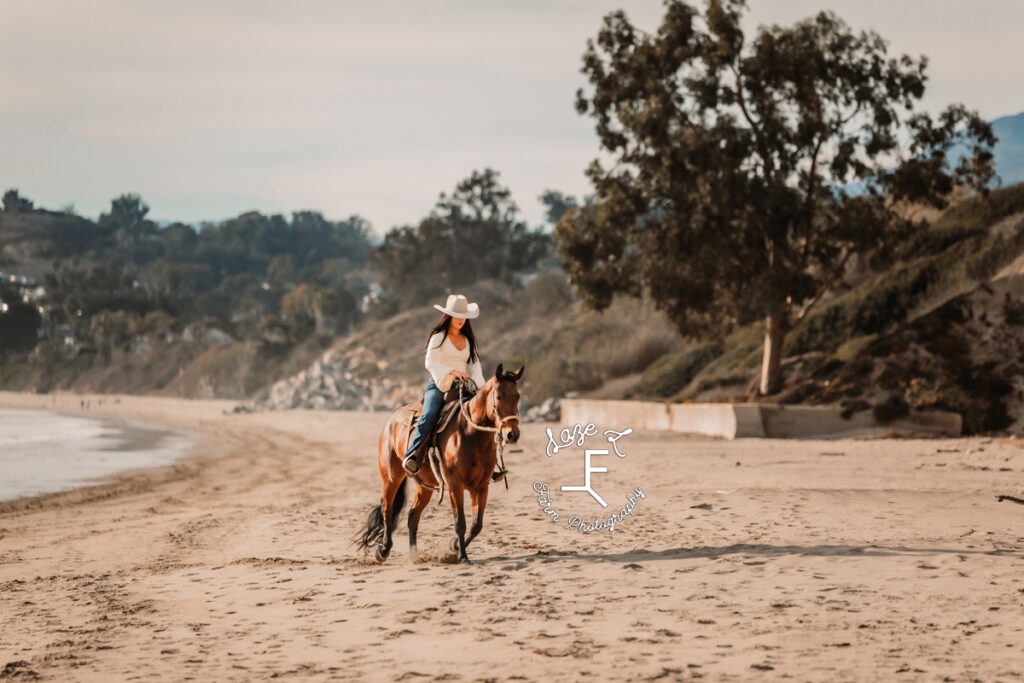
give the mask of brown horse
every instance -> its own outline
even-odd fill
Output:
[[[451,548],[459,552],[459,562],[469,562],[465,548],[481,531],[490,482],[497,462],[497,438],[514,444],[520,436],[518,409],[519,393],[517,384],[523,376],[524,366],[515,372],[505,372],[499,363],[493,377],[488,380],[438,435],[442,473],[448,487],[451,507],[455,520],[456,537]],[[382,501],[370,511],[365,528],[355,540],[364,550],[377,543],[376,559],[383,562],[389,555],[392,547],[392,534],[405,501],[405,472],[400,462],[409,438],[408,418],[412,411],[422,407],[418,404],[406,403],[392,413],[381,430],[378,443],[378,464],[383,484]],[[408,519],[410,555],[415,556],[417,531],[421,514],[430,501],[434,489],[441,486],[428,462],[423,457]],[[463,494],[469,491],[474,517],[467,539]]]

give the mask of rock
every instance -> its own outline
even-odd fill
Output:
[[[557,421],[561,418],[560,399],[556,397],[550,397],[541,404],[530,408],[525,413],[521,413],[525,422],[545,421]]]
[[[369,378],[360,377],[352,368],[356,365],[335,351],[328,351],[323,354],[306,369],[292,376],[281,380],[261,391],[252,399],[235,407],[235,412],[248,412],[268,410],[283,410],[297,408],[325,410],[362,410],[367,411],[392,410],[412,399],[408,385],[384,376]]]

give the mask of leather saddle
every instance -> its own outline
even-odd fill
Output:
[[[434,428],[421,447],[421,452],[425,451],[428,447],[437,445],[436,436],[446,428],[460,408],[459,395],[459,386],[460,380],[455,380],[445,394],[443,404]],[[407,444],[411,441],[413,432],[422,414],[423,404],[422,398],[413,406],[409,421]],[[463,390],[462,394],[464,403],[474,396],[477,391],[475,383],[471,380],[463,384]]]
[[[459,401],[459,386],[460,380],[456,380],[445,394],[443,404],[434,428],[413,456],[418,462],[423,462],[422,454],[430,453],[433,448],[434,458],[440,460],[440,451],[437,437],[448,425],[464,403],[468,402],[477,392],[478,388],[473,380],[463,381],[462,402]],[[421,398],[412,408],[410,416],[406,443],[410,443],[418,421],[422,414],[423,403]],[[508,489],[507,471],[502,465],[491,476],[492,481],[496,482],[504,479]],[[415,480],[420,481],[418,475],[412,475]]]

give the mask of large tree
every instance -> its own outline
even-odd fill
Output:
[[[34,209],[33,202],[27,198],[20,195],[18,189],[9,189],[4,194],[2,199],[4,212],[10,214],[30,212]]]
[[[110,211],[99,216],[98,225],[112,233],[128,257],[131,264],[136,266],[152,259],[156,254],[150,253],[154,244],[147,244],[147,239],[157,233],[157,225],[147,218],[150,208],[139,195],[128,193],[112,199]]]
[[[484,278],[508,282],[517,274],[535,267],[540,259],[550,252],[550,237],[539,230],[530,229],[520,218],[509,189],[500,184],[498,173],[490,168],[474,172],[459,183],[451,195],[441,193],[432,211],[415,228],[408,226],[392,229],[379,247],[367,254],[381,276],[381,282],[391,298],[405,306],[418,305],[428,298],[453,291]]]
[[[990,126],[962,105],[950,106],[935,118],[914,108],[924,93],[926,58],[888,57],[886,42],[873,31],[855,32],[829,11],[789,26],[761,27],[751,40],[741,30],[742,0],[711,0],[703,13],[680,0],[668,0],[662,24],[653,35],[640,30],[620,11],[607,15],[595,40],[588,41],[582,66],[591,86],[577,93],[577,111],[594,116],[601,145],[612,162],[593,161],[587,172],[597,194],[592,206],[569,210],[556,226],[557,252],[574,285],[593,307],[606,308],[615,293],[650,294],[686,337],[719,334],[736,325],[764,318],[766,330],[760,392],[767,395],[779,390],[781,352],[785,335],[844,273],[850,257],[884,248],[913,228],[896,211],[901,204],[918,201],[941,208],[956,185],[982,190],[993,177],[991,147],[995,141]]]

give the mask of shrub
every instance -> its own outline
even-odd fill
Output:
[[[722,354],[723,349],[719,344],[711,343],[702,345],[660,358],[645,369],[640,380],[633,391],[634,395],[664,398],[674,395],[688,385],[700,371]]]

